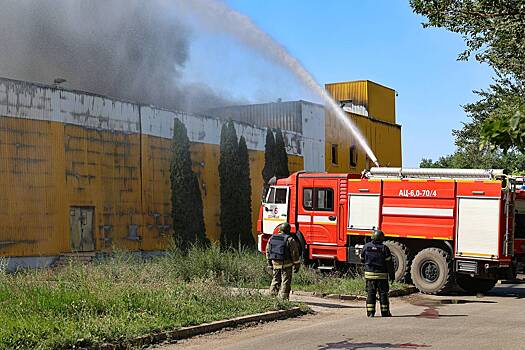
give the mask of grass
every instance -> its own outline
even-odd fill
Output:
[[[257,293],[235,290],[229,287],[268,288],[271,278],[265,271],[266,262],[264,255],[251,251],[222,250],[217,247],[203,248],[194,247],[185,253],[173,249],[164,256],[144,261],[132,254],[116,253],[110,258],[87,265],[71,264],[59,269],[21,271],[15,274],[0,273],[0,349],[66,349],[97,345],[106,342],[126,339],[159,331],[272,310],[291,308],[294,304]],[[365,294],[363,277],[328,275],[303,267],[294,277],[293,289],[338,294]],[[397,284],[393,288],[398,288],[403,285]]]
[[[306,268],[302,270],[297,274],[294,277],[292,289],[313,292],[328,294],[361,295],[366,295],[365,284],[364,278],[359,275],[347,274],[322,274],[314,270]],[[392,290],[405,288],[406,285],[395,281],[391,286]]]
[[[97,345],[106,342],[129,338],[154,332],[244,315],[291,307],[292,303],[282,301],[255,293],[234,293],[219,279],[211,277],[196,277],[185,281],[178,274],[180,266],[168,257],[145,262],[124,255],[106,261],[89,265],[70,265],[57,271],[45,270],[20,272],[14,275],[2,273],[0,279],[0,349],[61,349]]]
[[[266,258],[261,254],[256,252],[244,250],[239,251],[231,250],[225,251],[215,247],[204,249],[195,247],[189,251],[187,257],[183,257],[180,252],[175,251],[170,254],[170,259],[181,261],[177,266],[178,274],[187,281],[196,276],[200,278],[218,278],[226,286],[231,286],[253,288],[265,288],[269,286],[272,278],[265,272]],[[320,273],[316,270],[304,267],[293,277],[293,289],[297,290],[317,292],[329,294],[340,294],[365,295],[365,280],[359,273],[335,274]],[[396,281],[390,288],[395,289],[400,289],[407,286]]]

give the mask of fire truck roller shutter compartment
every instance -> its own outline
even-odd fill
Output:
[[[458,204],[457,231],[456,252],[456,256],[461,257],[488,258],[498,258],[499,254],[499,238],[500,232],[499,228],[500,218],[500,210],[501,202],[499,198],[475,197],[458,197]]]
[[[370,230],[378,228],[380,204],[380,196],[371,194],[349,194],[349,211],[348,227],[349,229],[364,230]]]
[[[288,210],[289,192],[289,188],[285,186],[280,187],[278,186],[272,186],[268,192],[265,202],[263,205],[263,233],[268,234],[273,234],[277,226],[288,221]]]

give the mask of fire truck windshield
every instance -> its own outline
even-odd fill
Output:
[[[271,204],[286,204],[287,202],[287,189],[285,188],[279,188],[271,187],[269,193],[267,197],[266,203]]]

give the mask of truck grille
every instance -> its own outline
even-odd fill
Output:
[[[458,260],[456,263],[456,270],[458,271],[472,273],[477,274],[477,263],[476,261],[472,261]]]

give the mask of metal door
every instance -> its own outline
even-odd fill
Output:
[[[336,245],[338,236],[338,222],[337,218],[338,210],[338,206],[335,199],[338,198],[338,179],[334,178],[315,178],[314,180],[312,216],[312,221],[310,233],[313,245],[317,242],[325,244]]]
[[[70,227],[71,249],[76,252],[86,252],[95,250],[95,245],[93,231],[93,221],[94,207],[70,207]]]

